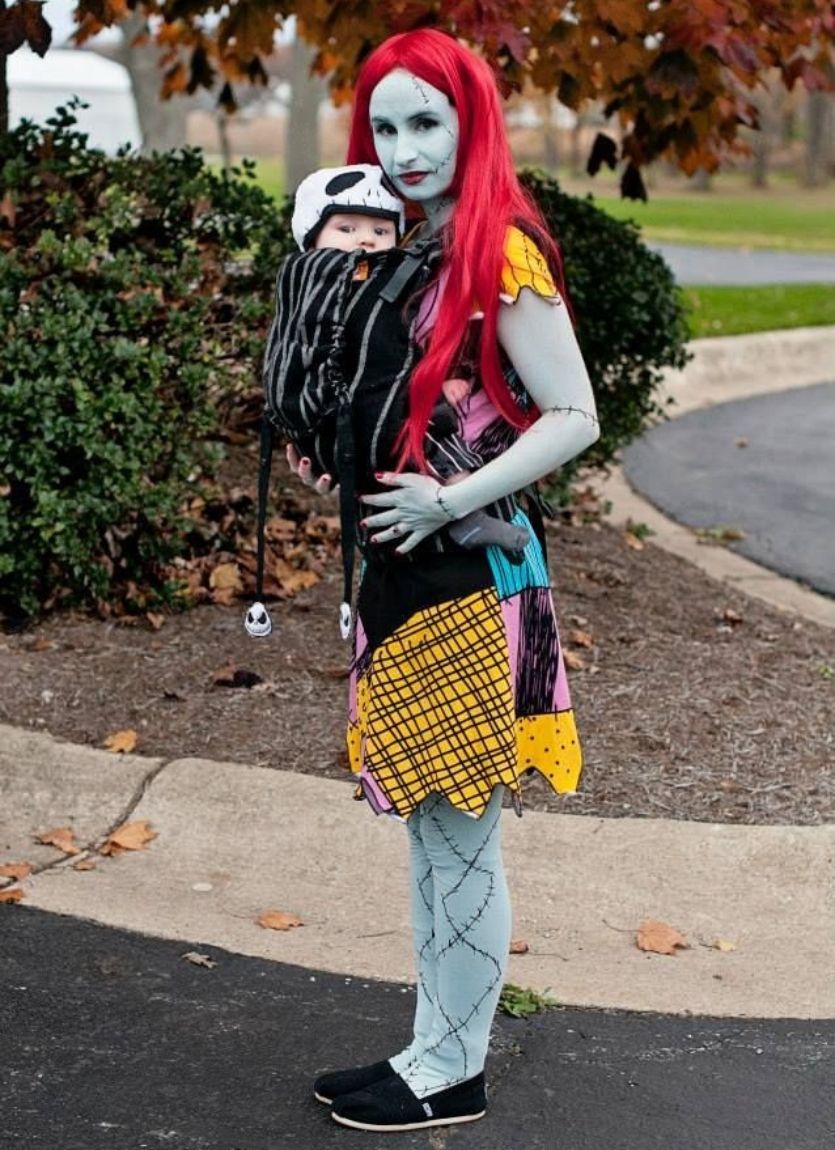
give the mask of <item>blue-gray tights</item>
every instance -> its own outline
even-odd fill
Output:
[[[497,786],[483,815],[478,820],[453,807],[445,798],[434,794],[422,802],[407,822],[410,845],[411,895],[417,977],[417,996],[413,1042],[389,1061],[419,1098],[480,1073],[484,1066],[491,1025],[503,983],[509,949],[511,925],[510,903],[501,855],[500,832],[503,787]]]

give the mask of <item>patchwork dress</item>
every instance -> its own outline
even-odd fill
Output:
[[[418,805],[432,793],[442,794],[457,808],[479,817],[484,811],[497,784],[506,785],[521,815],[520,775],[537,769],[558,793],[575,792],[582,764],[544,552],[527,517],[511,497],[503,514],[531,534],[521,563],[513,563],[498,546],[467,551],[445,541],[445,551],[434,551],[424,543],[401,557],[369,545],[361,570],[349,682],[347,741],[350,769],[357,777],[356,797],[366,799],[374,811],[407,820]],[[511,303],[526,286],[558,306],[563,305],[544,258],[529,238],[515,228],[509,229],[500,295]],[[484,390],[476,387],[459,409],[460,435],[482,463],[500,454],[520,434],[497,411]],[[508,381],[522,407],[532,402],[510,371]]]

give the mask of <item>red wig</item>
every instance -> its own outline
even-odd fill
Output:
[[[438,316],[425,353],[410,380],[408,421],[401,436],[398,470],[410,464],[427,471],[423,445],[432,410],[465,342],[472,313],[479,309],[484,315],[479,355],[481,383],[494,406],[515,428],[526,428],[540,414],[535,410],[522,414],[503,377],[496,334],[500,286],[508,226],[515,225],[532,237],[544,255],[564,295],[561,257],[537,206],[520,185],[513,166],[497,86],[487,63],[450,36],[430,27],[391,36],[370,55],[362,67],[356,86],[347,163],[378,163],[368,111],[371,95],[380,80],[397,68],[412,73],[446,95],[458,114],[459,136],[455,175],[448,194],[455,199],[454,211],[444,229],[444,269],[449,273]]]

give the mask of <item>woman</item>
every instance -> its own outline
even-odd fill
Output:
[[[496,85],[485,62],[444,34],[425,28],[386,40],[363,65],[355,97],[348,163],[379,163],[400,196],[423,209],[425,221],[408,242],[435,236],[445,245],[441,274],[421,300],[418,326],[425,340],[425,352],[409,383],[408,417],[390,471],[378,475],[379,490],[363,497],[366,562],[360,579],[350,690],[348,746],[361,798],[406,822],[410,845],[417,1002],[413,1038],[407,1049],[374,1065],[330,1073],[317,1080],[314,1093],[339,1123],[364,1129],[403,1130],[471,1121],[485,1114],[484,1060],[507,961],[512,921],[500,850],[500,813],[506,788],[520,814],[519,777],[526,769],[538,769],[558,792],[575,790],[581,763],[542,549],[532,532],[523,563],[512,567],[496,548],[466,553],[451,544],[443,528],[477,508],[489,508],[522,527],[531,526],[512,496],[586,449],[598,436],[594,399],[562,290],[560,258],[538,212],[519,186],[511,162]],[[462,361],[476,369],[471,393],[459,405],[461,435],[487,463],[447,488],[425,473],[424,436],[445,380],[460,373]],[[290,449],[287,457],[304,482],[325,493],[332,484]]]

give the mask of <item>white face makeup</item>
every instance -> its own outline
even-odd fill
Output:
[[[369,109],[375,148],[381,166],[399,193],[406,199],[422,204],[430,217],[444,202],[444,195],[454,178],[459,137],[458,113],[445,94],[423,80],[404,70],[395,70],[382,79],[372,92]]]
[[[386,250],[395,246],[397,241],[396,227],[393,221],[378,217],[348,212],[334,214],[328,217],[315,238],[314,249],[330,248],[348,252],[361,249],[368,251]]]

